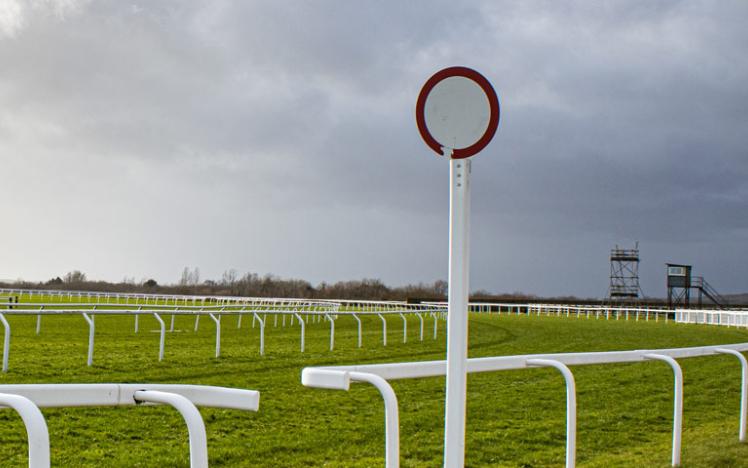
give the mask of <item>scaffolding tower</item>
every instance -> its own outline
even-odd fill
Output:
[[[637,241],[633,249],[623,249],[616,246],[610,253],[610,284],[608,297],[612,302],[621,301],[636,301],[643,296],[639,282],[639,250]]]

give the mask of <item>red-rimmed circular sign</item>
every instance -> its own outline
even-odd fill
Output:
[[[434,74],[424,85],[418,97],[416,105],[416,120],[419,132],[428,146],[439,154],[443,154],[445,148],[452,149],[452,159],[467,158],[478,153],[491,141],[498,127],[500,111],[498,97],[489,81],[482,75],[473,69],[458,66],[444,69]]]

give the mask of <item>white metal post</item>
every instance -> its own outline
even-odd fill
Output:
[[[165,340],[165,324],[164,322],[158,313],[154,313],[153,315],[157,320],[159,322],[160,328],[159,352],[159,361],[162,361],[164,356]],[[136,313],[136,317],[138,316]]]
[[[383,346],[387,346],[387,325],[386,320],[382,314],[377,314],[382,321],[383,329],[382,334]]]
[[[470,160],[450,159],[450,236],[448,308],[445,435],[444,468],[459,468],[464,466],[466,402],[466,374],[468,323],[467,307],[469,286],[469,254]],[[443,154],[451,158],[452,150],[445,148]]]
[[[676,360],[669,356],[657,354],[645,354],[643,357],[647,359],[659,360],[667,363],[672,368],[674,375],[674,401],[672,459],[672,467],[680,466],[681,448],[682,421],[683,403],[683,380],[682,371]]]
[[[361,348],[362,346],[362,326],[360,318],[354,313],[355,314],[352,314],[353,318],[357,321],[358,335],[358,347]]]
[[[266,317],[262,319],[255,313],[253,313],[254,318],[260,323],[260,356],[264,355],[264,332]]]
[[[407,320],[404,314],[402,313],[399,314],[403,321],[403,343],[406,343],[407,341]]]
[[[739,442],[746,442],[746,430],[748,415],[748,376],[747,374],[748,362],[744,356],[738,351],[730,349],[717,349],[716,352],[724,354],[730,354],[738,358],[741,364],[741,394],[740,413],[739,436]]]
[[[27,432],[29,461],[29,468],[50,468],[50,449],[48,429],[44,418],[40,410],[32,401],[25,397],[13,394],[0,394],[0,405],[10,407],[17,411],[21,417],[25,426]]]
[[[329,320],[330,324],[330,351],[333,351],[334,347],[334,340],[335,332],[334,321],[332,317],[328,314],[325,314],[325,317]]]
[[[571,371],[566,365],[556,360],[542,359],[530,359],[526,362],[528,366],[544,367],[552,367],[560,371],[564,378],[566,385],[567,400],[566,429],[567,434],[566,451],[566,468],[574,468],[576,465],[576,430],[577,414],[576,393],[575,380]]]
[[[10,326],[5,317],[1,312],[0,314],[0,322],[2,322],[4,329],[3,359],[2,366],[2,372],[8,372],[9,355],[10,335]]]
[[[301,352],[303,353],[305,349],[305,324],[304,322],[298,314],[299,313],[294,313],[299,320],[301,327],[300,349]],[[283,319],[285,319],[285,315],[283,315]]]
[[[420,341],[423,341],[424,337],[424,320],[421,314],[420,313],[416,313],[420,321]]]
[[[94,339],[95,327],[93,318],[88,315],[87,313],[83,313],[82,315],[84,319],[85,319],[89,326],[89,341],[87,362],[87,366],[92,366],[93,359],[94,343]]]
[[[216,328],[216,339],[215,356],[216,358],[220,357],[220,350],[221,332],[221,328],[220,321],[214,314],[210,313],[209,316],[214,321]]]
[[[204,422],[199,411],[191,401],[185,397],[178,394],[152,390],[139,390],[134,392],[134,400],[139,401],[166,404],[171,406],[177,410],[183,417],[188,429],[190,456],[190,468],[208,468],[207,437]]]
[[[385,468],[399,468],[399,415],[397,398],[394,391],[387,381],[379,376],[373,374],[357,372],[350,372],[351,379],[369,383],[375,386],[383,398],[385,410]]]

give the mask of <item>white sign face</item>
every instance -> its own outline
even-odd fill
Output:
[[[425,122],[429,132],[442,146],[454,149],[466,148],[476,143],[485,134],[488,127],[491,114],[491,107],[485,92],[474,80],[461,76],[453,76],[442,80],[430,91],[426,100],[424,112]]]

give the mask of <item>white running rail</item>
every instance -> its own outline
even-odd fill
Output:
[[[712,325],[720,325],[730,327],[748,327],[748,309],[730,310],[713,310],[709,309],[705,310],[691,309],[675,309],[675,321],[679,323],[701,324]]]
[[[172,406],[181,414],[188,428],[191,468],[208,468],[207,440],[204,422],[196,406],[233,409],[249,411],[259,411],[259,391],[209,386],[157,384],[109,384],[34,384],[0,385],[0,406],[10,407],[17,411],[22,418],[27,431],[29,444],[29,468],[50,468],[49,436],[47,426],[40,408],[78,407],[91,406],[131,406],[145,404],[162,404]]]
[[[576,391],[572,372],[568,366],[642,362],[650,360],[665,361],[674,371],[674,410],[672,456],[672,466],[680,466],[682,406],[682,373],[676,359],[727,354],[737,357],[741,365],[741,395],[739,441],[745,441],[747,413],[747,363],[741,352],[748,350],[748,343],[682,348],[624,351],[520,355],[468,359],[467,373],[513,370],[535,367],[553,367],[559,370],[565,378],[567,391],[567,421],[566,466],[570,468],[576,465]],[[386,453],[385,464],[387,468],[399,468],[399,454],[393,447],[399,447],[399,431],[392,427],[398,416],[397,400],[394,391],[387,382],[391,380],[444,376],[446,372],[446,361],[425,361],[383,364],[324,367],[308,367],[303,369],[301,377],[302,384],[309,387],[343,390],[349,390],[351,382],[366,382],[374,384],[384,397],[386,417]]]
[[[351,302],[342,307],[334,302],[310,302],[285,300],[262,300],[253,304],[213,306],[154,305],[71,303],[12,303],[0,304],[0,322],[4,330],[2,372],[8,372],[11,331],[11,326],[5,316],[36,316],[36,333],[41,334],[42,316],[78,315],[83,318],[89,329],[88,342],[87,365],[93,366],[95,335],[95,316],[129,315],[135,318],[135,334],[139,329],[139,316],[152,316],[157,320],[160,330],[158,359],[164,360],[167,327],[161,315],[172,315],[170,332],[174,330],[174,316],[191,316],[195,318],[195,331],[197,331],[200,317],[207,316],[212,319],[215,329],[215,356],[220,358],[221,344],[221,317],[225,315],[237,316],[237,327],[241,327],[241,316],[252,315],[252,328],[258,322],[260,327],[259,354],[265,355],[265,337],[267,316],[273,317],[274,326],[278,326],[278,317],[282,318],[281,326],[285,327],[287,317],[293,326],[296,321],[300,326],[300,348],[303,353],[307,322],[318,323],[329,320],[329,350],[334,350],[335,334],[335,320],[349,316],[357,321],[358,347],[362,346],[363,329],[360,318],[367,316],[378,316],[383,322],[382,334],[385,347],[387,330],[385,316],[396,316],[401,319],[403,330],[403,342],[407,342],[407,320],[404,316],[417,317],[420,325],[420,341],[424,341],[424,315],[434,320],[434,339],[436,339],[437,320],[445,320],[447,308],[433,305],[426,306],[396,303]]]

